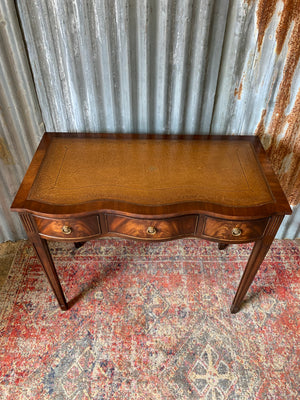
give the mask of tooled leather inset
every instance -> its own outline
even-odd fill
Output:
[[[273,203],[273,199],[263,174],[258,164],[251,144],[246,142],[238,142],[171,140],[124,140],[69,138],[53,138],[37,178],[29,195],[29,199],[50,204],[65,205],[108,199],[144,205],[162,205],[193,201],[203,201],[226,206],[236,206],[245,207]]]

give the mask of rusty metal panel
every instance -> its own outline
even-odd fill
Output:
[[[300,194],[300,90],[299,56],[300,50],[300,14],[298,1],[212,0],[33,0],[25,1],[17,0],[16,3],[26,43],[43,120],[47,130],[67,131],[146,132],[166,133],[255,134],[259,135],[291,203],[295,208],[294,215],[285,219],[279,237],[299,237],[298,227]],[[25,145],[26,160],[29,160],[40,134],[40,129],[35,129],[35,136],[27,131],[15,139]],[[20,52],[12,37],[10,45],[17,59]],[[22,80],[9,88],[15,94]],[[17,21],[13,17],[12,26],[16,29]]]
[[[10,239],[14,240],[26,236],[17,215],[10,212],[10,204],[20,184],[44,129],[39,106],[35,92],[29,65],[15,7],[13,1],[3,0],[0,3],[0,118],[0,185],[1,189],[0,196],[0,242]]]
[[[285,218],[281,228],[277,236],[281,238],[294,238],[300,236],[299,228],[300,178],[300,61],[300,9],[298,1],[283,2],[274,0],[269,2],[248,0],[243,3],[234,0],[229,10],[224,45],[215,110],[212,123],[211,133],[220,133],[255,134],[259,136],[291,205],[293,205],[293,215]]]
[[[296,205],[300,203],[300,51],[300,9],[298,1],[284,2],[278,1],[260,2],[250,1],[244,2],[234,1],[229,11],[220,73],[219,86],[212,126],[212,133],[221,133],[256,134],[260,137],[291,204]]]

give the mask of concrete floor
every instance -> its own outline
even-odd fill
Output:
[[[0,243],[0,289],[4,284],[10,269],[16,253],[20,245],[22,244],[23,240],[18,240],[20,241],[13,242],[9,241],[2,243]],[[296,239],[296,242],[300,249],[300,239]]]

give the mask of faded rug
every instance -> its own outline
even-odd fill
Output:
[[[30,244],[26,242],[20,247],[6,283],[1,292],[0,398],[10,400],[28,399],[83,400],[87,399],[108,400],[126,399],[147,400],[184,400],[207,399],[256,400],[299,399],[299,318],[300,302],[299,279],[300,252],[295,241],[281,240],[275,241],[249,291],[242,309],[238,314],[230,315],[229,308],[252,245],[233,245],[222,251],[218,251],[217,244],[195,239],[189,239],[160,243],[149,243],[111,238],[88,242],[78,250],[71,244],[52,243],[50,247],[68,300],[74,303],[68,312],[61,312]]]

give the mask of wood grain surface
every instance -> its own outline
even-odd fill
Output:
[[[181,217],[157,220],[159,219],[140,219],[113,215],[108,213],[106,216],[107,228],[107,232],[114,233],[130,237],[151,240],[160,240],[173,239],[185,236],[194,236],[198,217],[195,215],[187,215]]]
[[[141,216],[172,216],[199,213],[236,218],[241,217],[251,219],[292,212],[258,138],[251,136],[214,136],[154,135],[46,133],[43,138],[30,166],[12,206],[13,210],[20,211],[24,209],[45,215],[59,214],[64,216],[103,210]]]

